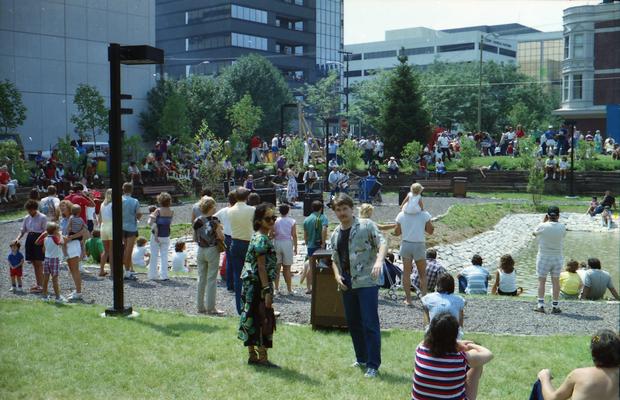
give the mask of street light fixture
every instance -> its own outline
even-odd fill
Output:
[[[112,233],[113,241],[112,245],[113,297],[113,307],[105,310],[105,316],[127,316],[133,313],[132,307],[124,305],[122,247],[122,171],[122,147],[121,114],[133,113],[131,109],[121,109],[121,99],[131,99],[130,95],[121,95],[121,64],[132,65],[163,64],[164,60],[164,54],[163,50],[146,45],[134,46],[121,46],[116,43],[110,43],[108,50],[108,58],[110,65],[110,100],[109,123],[110,167],[110,177],[112,192],[112,207],[113,221]]]

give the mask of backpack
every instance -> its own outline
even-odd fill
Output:
[[[200,247],[212,247],[218,245],[218,240],[216,232],[218,223],[216,218],[200,216],[196,220],[194,224],[194,229],[196,232],[196,236],[197,242]]]

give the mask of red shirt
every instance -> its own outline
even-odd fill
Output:
[[[1,172],[0,173],[0,184],[5,185],[7,185],[10,180],[10,176],[8,172],[4,171],[3,171]]]
[[[521,138],[525,136],[525,132],[522,130],[518,130],[516,133],[517,138]]]
[[[261,139],[257,136],[255,136],[251,138],[251,148],[254,148],[261,147],[262,141],[261,143]]]
[[[83,196],[81,193],[74,193],[64,198],[74,204],[80,205],[81,209],[80,217],[83,219],[84,223],[87,223],[87,219],[86,215],[87,207],[95,207],[92,201]]]

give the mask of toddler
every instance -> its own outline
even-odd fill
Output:
[[[23,292],[22,286],[23,266],[24,262],[24,258],[23,254],[19,251],[20,247],[20,241],[15,241],[10,244],[10,248],[11,252],[8,256],[8,260],[10,268],[11,286],[12,284],[10,291],[14,293],[18,292],[19,293]]]
[[[172,272],[189,272],[187,265],[187,253],[185,253],[185,249],[186,245],[184,241],[180,240],[175,243],[175,253],[172,262]]]
[[[587,212],[590,216],[594,216],[595,215],[594,213],[599,204],[596,196],[593,196],[588,209]]]
[[[132,264],[139,267],[146,268],[146,266],[150,260],[150,254],[147,250],[146,246],[147,240],[143,237],[139,237],[136,242],[136,246],[133,250],[132,255]]]
[[[249,190],[254,190],[254,188],[253,175],[250,174],[244,182],[244,187]]]
[[[568,169],[568,164],[567,157],[565,156],[560,160],[559,165],[560,182],[562,180],[566,180],[566,177]]]
[[[60,260],[62,256],[62,249],[63,239],[60,233],[59,226],[55,223],[48,223],[46,229],[39,237],[36,242],[37,246],[43,244],[45,256],[44,265],[44,272],[42,292],[43,298],[47,297],[48,284],[50,276],[52,277],[52,282],[56,303],[65,303],[66,299],[60,295],[59,278],[58,280]]]
[[[519,296],[523,291],[522,287],[517,287],[516,278],[516,271],[514,267],[515,263],[514,260],[510,254],[505,254],[500,259],[500,264],[495,274],[495,281],[492,290],[493,294],[508,296]]]
[[[421,194],[424,188],[420,183],[415,183],[410,186],[410,191],[401,206],[401,210],[407,214],[417,214],[423,211],[423,203],[421,199]]]
[[[583,286],[582,281],[578,273],[579,264],[577,261],[570,259],[566,266],[565,271],[561,272],[559,279],[560,281],[560,297],[563,299],[577,299]]]
[[[611,208],[609,206],[605,206],[601,215],[602,217],[602,226],[605,227],[605,225],[608,229],[612,229],[613,220],[613,216]]]

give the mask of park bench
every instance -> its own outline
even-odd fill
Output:
[[[148,186],[142,186],[136,189],[138,197],[146,198],[152,200],[154,200],[161,192],[166,192],[172,196],[174,202],[177,202],[179,198],[184,195],[178,191],[175,185],[171,184],[166,185]]]

